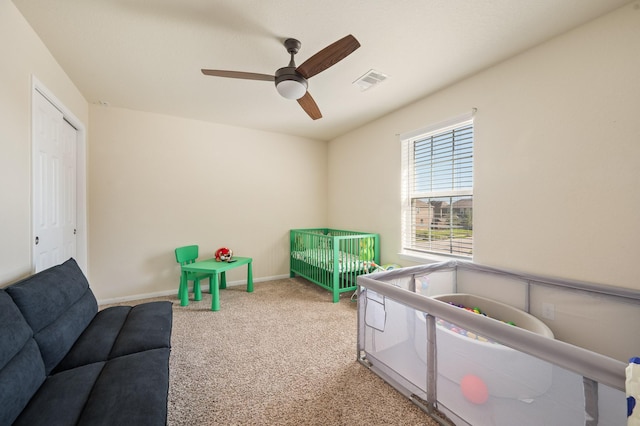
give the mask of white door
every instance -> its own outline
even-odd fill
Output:
[[[33,114],[33,212],[34,228],[33,255],[35,272],[43,270],[76,256],[76,152],[77,130],[64,119],[63,113],[38,92],[34,97]]]

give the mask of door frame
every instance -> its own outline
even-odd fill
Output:
[[[76,143],[76,219],[77,223],[76,246],[76,261],[84,273],[88,277],[88,247],[87,206],[87,157],[86,126],[41,82],[32,74],[31,105],[31,178],[31,238],[30,242],[32,249],[30,254],[31,258],[32,272],[35,271],[36,261],[34,254],[35,248],[34,244],[35,232],[34,193],[33,170],[33,157],[35,141],[35,116],[36,112],[34,98],[39,94],[43,96],[50,102],[62,113],[65,120],[77,130]]]

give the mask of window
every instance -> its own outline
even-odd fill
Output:
[[[443,254],[455,256],[471,257],[473,252],[473,121],[470,115],[402,136],[403,158],[403,251]]]

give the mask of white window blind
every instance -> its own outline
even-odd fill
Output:
[[[471,257],[473,252],[473,155],[474,141],[472,120],[467,120],[402,140],[405,150],[407,194],[403,228],[405,250]]]

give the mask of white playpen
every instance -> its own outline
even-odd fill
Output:
[[[358,360],[443,424],[470,425],[625,425],[627,421],[627,405],[625,393],[625,370],[629,358],[640,354],[640,341],[637,337],[637,326],[640,322],[640,292],[622,288],[549,278],[486,267],[467,262],[453,261],[443,263],[392,270],[358,277]],[[474,308],[487,316],[472,312]]]

